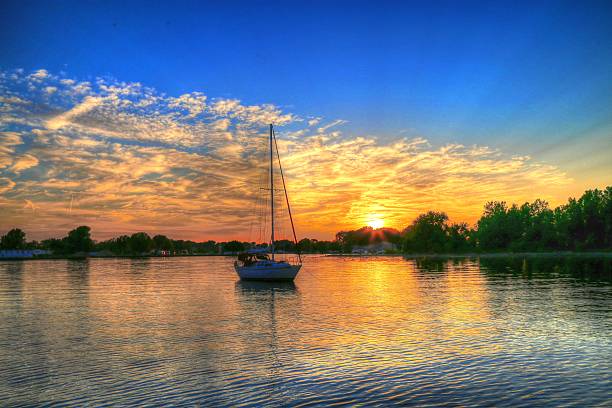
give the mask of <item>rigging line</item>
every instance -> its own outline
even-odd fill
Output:
[[[253,209],[252,214],[255,214],[251,218],[250,226],[249,239],[255,241],[258,245],[262,240],[263,235],[262,232],[262,225],[261,220],[263,217],[263,208],[265,208],[264,203],[263,205],[264,198],[257,189],[253,202]],[[261,189],[266,182],[264,179],[266,176],[265,172],[260,172],[259,166],[256,166],[256,174],[258,175],[257,182],[257,186]],[[254,235],[253,229],[256,219],[258,222],[258,235],[256,240]],[[257,156],[259,147],[256,144],[255,151],[255,156]]]
[[[302,262],[301,257],[300,251],[298,243],[294,225],[292,217],[292,214],[289,202],[284,176],[280,159],[280,155],[278,149],[277,141],[275,136],[275,132],[272,128],[272,134],[274,142],[276,149],[277,156],[283,187],[288,211],[292,229],[294,240],[299,261]]]
[[[274,125],[270,124],[270,142],[269,140],[270,151],[269,155],[270,159],[270,187],[271,217],[271,248],[272,262],[275,258],[275,253],[274,214],[274,192],[273,155],[273,126]]]

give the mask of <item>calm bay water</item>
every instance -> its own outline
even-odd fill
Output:
[[[230,258],[223,257],[0,262],[0,406],[64,405],[307,406],[327,404],[365,405],[612,406],[612,268],[610,259],[504,259],[412,261],[399,258],[354,258],[310,256],[294,285],[238,283]]]

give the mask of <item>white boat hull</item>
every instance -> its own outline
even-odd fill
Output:
[[[274,264],[246,266],[233,265],[236,271],[241,280],[268,281],[293,281],[301,268],[301,265],[295,265],[279,263]]]

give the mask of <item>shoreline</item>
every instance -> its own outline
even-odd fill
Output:
[[[401,257],[407,259],[438,258],[501,258],[524,257],[608,257],[612,257],[612,252],[606,251],[577,252],[571,251],[548,251],[544,252],[489,252],[449,253],[419,253],[397,254],[374,254],[370,255],[366,254],[329,254],[325,256],[350,257]]]
[[[595,258],[612,258],[612,251],[592,251],[588,252],[560,251],[547,251],[545,252],[484,252],[480,253],[476,252],[462,253],[415,253],[405,254],[401,253],[393,254],[352,254],[306,253],[301,255],[315,255],[327,257],[363,258],[384,257],[400,257],[406,259],[425,259],[429,258],[444,259],[492,258],[543,257],[553,257],[557,258],[566,257]],[[131,259],[172,258],[211,257],[231,257],[236,255],[220,254],[193,254],[189,255],[175,255],[171,256],[149,255],[119,255],[97,256],[48,256],[30,257],[0,258],[0,261],[21,261],[60,260],[78,260],[101,259]]]

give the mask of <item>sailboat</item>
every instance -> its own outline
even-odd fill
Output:
[[[275,231],[274,180],[274,150],[276,147],[276,156],[282,181],[284,194],[292,229],[294,241],[297,249],[297,238],[294,225],[287,191],[274,130],[272,124],[270,124],[269,133],[269,151],[270,205],[271,233],[269,250],[253,250],[247,251],[238,255],[238,259],[234,263],[234,267],[241,280],[270,281],[293,281],[300,270],[302,265],[301,257],[298,250],[298,262],[291,262],[287,260],[275,260]]]

